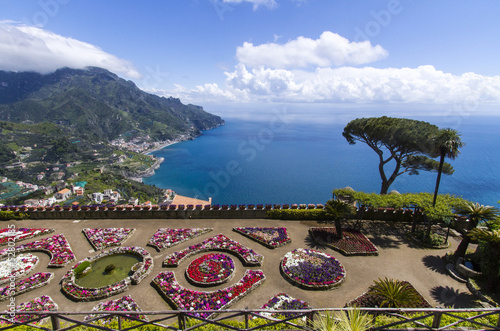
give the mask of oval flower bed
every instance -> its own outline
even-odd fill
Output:
[[[123,311],[142,312],[142,310],[133,299],[129,296],[124,296],[118,299],[99,303],[99,304],[92,308],[92,311],[98,312],[119,311]],[[85,317],[83,321],[98,321],[104,324],[110,324],[113,320],[117,320],[117,318],[112,316],[107,316],[104,314],[90,314]],[[143,320],[148,321],[147,317],[143,315],[133,315],[134,317]]]
[[[208,228],[183,228],[177,229],[165,228],[161,228],[155,233],[149,241],[147,245],[155,248],[159,251],[174,246],[191,239],[209,232],[214,229]]]
[[[149,253],[144,249],[140,247],[116,247],[81,261],[74,266],[62,279],[62,290],[69,296],[75,300],[80,301],[87,301],[98,300],[104,298],[126,291],[129,284],[137,284],[141,281],[151,272],[153,265],[153,259]],[[87,261],[92,262],[109,255],[115,255],[118,254],[133,254],[142,257],[143,261],[134,265],[131,269],[135,272],[130,276],[116,283],[110,285],[97,288],[86,288],[78,285],[75,281],[76,276],[74,271],[82,262]]]
[[[16,253],[30,251],[40,251],[45,252],[51,256],[51,258],[48,267],[62,267],[66,265],[75,259],[75,257],[68,242],[62,233],[48,238],[41,239],[41,240],[26,244],[17,246],[15,249]],[[0,252],[0,256],[3,257],[9,254],[9,249],[5,249]]]
[[[225,309],[246,295],[251,291],[262,283],[265,279],[264,273],[260,270],[247,270],[242,278],[234,285],[226,288],[211,292],[204,292],[187,289],[181,286],[176,280],[173,272],[162,272],[153,279],[153,283],[168,302],[173,305],[176,309],[183,310],[216,310]],[[205,318],[213,317],[214,312],[209,312],[205,313],[193,313],[193,315]]]
[[[49,233],[54,232],[54,229],[40,228],[5,228],[0,230],[0,245],[6,245],[10,241],[16,242],[27,239],[30,239],[34,237],[44,235]]]
[[[279,310],[297,310],[310,309],[311,307],[304,301],[291,297],[284,293],[279,293],[271,298],[266,304],[261,307],[261,309],[267,309],[272,311]],[[286,313],[282,314],[262,312],[258,314],[269,317],[277,317],[282,316],[286,318],[294,317],[300,314],[298,313]]]
[[[343,229],[343,234],[342,238],[338,238],[335,227],[317,227],[315,228],[310,228],[309,232],[312,238],[317,242],[323,245],[338,251],[347,256],[352,256],[359,255],[363,256],[374,255],[379,255],[378,250],[376,247],[364,234],[357,230],[351,229]]]
[[[10,286],[0,287],[0,301],[6,300],[10,297],[19,295],[23,293],[31,291],[43,286],[48,285],[53,278],[54,273],[37,273],[29,277],[14,283],[16,284],[13,290]]]
[[[291,240],[288,235],[286,228],[282,227],[237,227],[232,230],[252,239],[269,248],[275,248],[280,247],[291,242]]]
[[[345,270],[342,264],[332,256],[326,253],[307,249],[299,248],[285,254],[280,265],[283,273],[288,280],[294,284],[306,289],[311,289],[324,290],[333,288],[340,285],[344,281],[346,274]]]
[[[209,253],[211,254],[206,254],[194,260],[187,268],[186,273],[188,280],[196,285],[203,286],[211,286],[225,283],[231,279],[234,274],[235,267],[232,259],[225,254],[215,253]]]
[[[201,252],[214,250],[230,252],[240,257],[245,265],[252,266],[261,266],[264,257],[251,249],[246,247],[239,243],[230,239],[221,233],[216,236],[208,239],[196,245],[191,246],[181,251],[172,253],[165,258],[163,262],[163,266],[176,266],[186,258],[194,254]]]
[[[28,253],[26,254],[21,254],[16,256],[0,262],[0,284],[2,284],[9,281],[11,277],[19,278],[32,271],[38,263],[39,259],[37,256]]]
[[[118,246],[125,242],[133,233],[136,230],[132,228],[86,228],[82,230],[82,231],[95,250],[100,250],[112,246]]]

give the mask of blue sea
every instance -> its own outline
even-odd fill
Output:
[[[181,195],[203,199],[211,197],[213,204],[261,204],[323,203],[332,198],[332,189],[349,186],[359,191],[379,192],[381,182],[378,170],[378,157],[373,150],[361,143],[350,146],[342,135],[343,127],[356,116],[338,117],[331,120],[303,121],[299,119],[288,120],[277,115],[263,120],[226,118],[226,125],[205,132],[195,140],[178,143],[152,153],[157,156],[164,157],[165,161],[152,177],[144,178],[144,183],[172,189]],[[442,128],[451,127],[459,131],[465,144],[456,160],[445,160],[455,167],[454,175],[443,175],[439,192],[453,194],[480,203],[499,207],[500,193],[500,129],[500,117],[468,117],[452,123],[447,119],[436,115],[423,118],[413,118],[427,121]],[[418,175],[400,175],[389,189],[401,192],[433,192],[437,173],[422,172]]]

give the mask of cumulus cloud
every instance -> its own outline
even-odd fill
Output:
[[[500,76],[486,76],[470,73],[455,75],[438,70],[430,65],[420,66],[416,68],[386,68],[382,69],[370,67],[357,68],[353,67],[329,68],[318,68],[314,71],[275,69],[260,67],[249,69],[243,64],[238,64],[233,72],[226,72],[225,86],[221,87],[216,84],[207,84],[191,89],[186,89],[179,86],[169,93],[185,99],[199,102],[205,100],[224,102],[234,101],[243,102],[307,102],[361,104],[391,103],[396,104],[441,104],[480,103],[500,104]]]
[[[325,67],[347,65],[359,65],[373,62],[385,58],[389,53],[379,45],[373,46],[369,41],[355,42],[351,42],[347,39],[335,33],[328,31],[324,31],[318,39],[314,40],[306,37],[299,37],[284,44],[270,43],[255,46],[252,43],[246,42],[241,46],[237,48],[236,55],[239,62],[250,67],[254,67],[263,66],[273,68],[292,68]]]
[[[14,24],[5,21],[0,23],[0,70],[13,71],[33,71],[43,73],[50,73],[61,67],[82,68],[89,66],[95,66],[104,68],[118,74],[122,74],[130,78],[140,78],[141,76],[131,63],[106,52],[95,46],[72,38],[64,37],[40,28]]]

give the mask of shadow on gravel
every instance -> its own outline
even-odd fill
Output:
[[[308,234],[305,238],[305,246],[306,244],[308,248],[318,250],[325,250],[326,248],[326,247],[316,242],[309,233]]]
[[[438,255],[427,255],[422,258],[422,260],[423,264],[429,269],[436,272],[440,274],[446,275],[447,273],[446,267],[446,263],[443,257]]]
[[[460,290],[447,286],[438,286],[431,289],[431,295],[436,302],[445,307],[450,308],[472,308],[476,306],[474,303],[475,297],[470,293],[464,292],[460,292]]]

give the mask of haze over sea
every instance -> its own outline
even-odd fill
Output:
[[[226,118],[226,125],[205,132],[198,139],[174,144],[152,154],[164,157],[165,161],[152,177],[144,178],[144,183],[172,189],[181,195],[203,199],[212,198],[212,204],[260,204],[324,203],[331,198],[333,189],[349,186],[359,191],[379,193],[381,180],[378,171],[378,158],[374,151],[364,144],[349,145],[342,135],[343,128],[351,120],[361,116],[346,115],[342,116],[319,117],[311,121],[299,117],[276,112],[262,118]],[[500,157],[498,144],[500,140],[500,117],[469,116],[457,118],[438,116],[417,117],[405,116],[409,118],[424,120],[443,128],[451,127],[459,131],[465,144],[456,160],[445,160],[455,167],[455,174],[442,177],[439,193],[453,194],[480,203],[499,207],[500,193]],[[421,172],[418,176],[405,174],[397,178],[389,190],[396,190],[401,193],[412,192],[433,192],[437,173]]]

